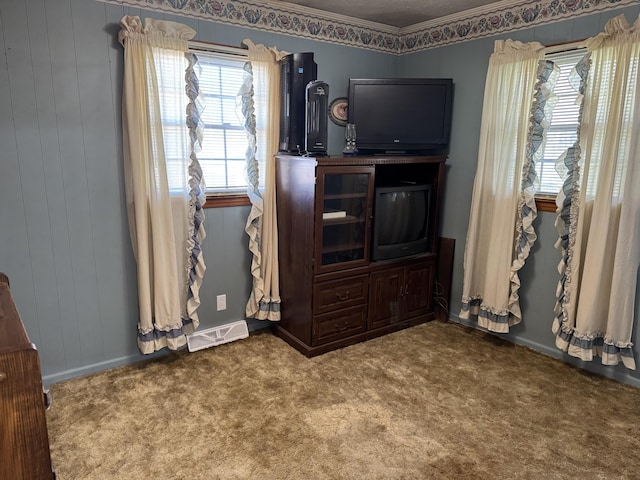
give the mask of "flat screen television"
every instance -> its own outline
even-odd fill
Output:
[[[430,251],[429,236],[432,186],[428,184],[399,183],[392,186],[380,186],[375,189],[372,249],[372,260],[382,260],[410,256]]]
[[[356,125],[356,146],[361,154],[373,153],[422,154],[445,154],[448,150],[450,135],[453,98],[453,79],[413,78],[389,78],[387,79],[349,79],[349,90],[348,122]]]

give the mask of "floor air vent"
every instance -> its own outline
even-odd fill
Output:
[[[188,350],[192,352],[245,338],[249,335],[246,321],[242,320],[220,326],[200,331],[187,335]]]

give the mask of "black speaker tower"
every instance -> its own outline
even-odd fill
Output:
[[[317,65],[314,61],[312,52],[296,53],[285,56],[281,62],[281,103],[280,126],[280,144],[279,149],[281,153],[300,154],[306,152],[306,87],[311,82],[317,80]]]

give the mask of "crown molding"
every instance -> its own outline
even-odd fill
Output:
[[[314,40],[394,54],[407,54],[438,47],[523,29],[638,4],[637,0],[505,0],[401,29],[390,26],[326,12],[285,2],[274,2],[269,0],[95,0],[100,2],[163,12]]]

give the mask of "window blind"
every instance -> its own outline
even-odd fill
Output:
[[[244,72],[243,67],[246,59],[238,58],[226,58],[222,55],[199,51],[197,54],[201,70],[199,77],[200,88],[206,104],[201,116],[204,126],[202,148],[198,155],[208,192],[212,193],[244,191],[247,185],[245,174],[247,139],[243,124],[242,114],[238,106],[237,95],[243,82]]]
[[[578,92],[575,86],[571,84],[571,73],[575,66],[586,54],[586,49],[578,49],[576,50],[547,54],[546,59],[551,60],[560,68],[560,74],[553,91],[558,99],[553,111],[551,123],[548,128],[545,147],[543,153],[543,158],[537,163],[536,168],[540,182],[538,193],[545,194],[556,194],[562,188],[562,180],[555,170],[556,161],[577,139],[577,134],[580,106],[576,103],[578,99]]]

